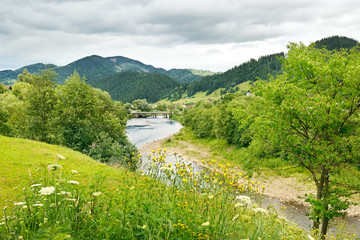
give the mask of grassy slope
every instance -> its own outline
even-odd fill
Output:
[[[285,235],[285,239],[304,239],[304,233],[286,221],[280,220],[274,215],[258,214],[250,208],[238,208],[234,207],[236,200],[219,186],[213,195],[194,194],[192,190],[191,174],[183,170],[188,168],[184,165],[177,170],[187,173],[178,176],[179,182],[186,182],[183,190],[169,187],[156,180],[143,175],[103,165],[80,153],[62,147],[34,141],[0,136],[0,163],[2,167],[0,174],[0,207],[7,206],[11,209],[15,207],[16,213],[22,216],[20,220],[24,219],[37,222],[33,229],[30,224],[25,226],[23,221],[13,221],[10,225],[15,238],[23,235],[25,240],[41,234],[49,234],[43,239],[48,239],[55,226],[60,225],[67,236],[73,236],[75,240],[82,236],[86,236],[90,239],[117,239],[121,229],[122,239],[131,239],[135,237],[139,239],[225,239],[240,239],[244,238],[255,239],[278,239]],[[56,182],[45,184],[56,186],[60,189],[68,186],[66,176],[80,183],[80,194],[79,218],[73,214],[72,202],[57,197],[58,204],[56,208],[52,208],[54,195],[43,198],[37,198],[44,206],[46,210],[40,209],[34,214],[14,205],[13,201],[25,201],[19,197],[23,187],[27,189],[29,195],[29,185],[41,182],[47,166],[55,162],[63,166],[61,173],[55,172],[59,180],[48,179]],[[92,189],[92,185],[97,178],[98,172],[106,177],[101,188]],[[97,206],[94,199],[93,192],[99,190],[103,193]],[[91,212],[87,211],[90,198],[96,208]],[[3,221],[0,230],[0,236],[4,236],[5,226]],[[57,153],[66,156],[65,160],[56,159]],[[71,169],[78,170],[76,175],[71,174]],[[79,228],[72,228],[74,220]],[[55,215],[47,215],[54,211]],[[35,202],[30,199],[31,203],[29,207]],[[207,181],[204,177],[202,184]],[[233,221],[238,218],[243,220]]]
[[[164,99],[158,102],[159,103],[171,104],[170,103],[176,104],[180,104],[195,103],[199,101],[210,100],[214,101],[219,99],[225,95],[223,95],[220,94],[221,90],[225,90],[225,88],[220,88],[208,95],[206,95],[206,92],[199,92],[192,96],[188,98],[189,97],[184,97],[176,101],[172,102],[166,99]],[[248,81],[237,85],[236,87],[239,87],[239,91],[243,90],[247,90],[246,91],[250,89],[250,82]]]
[[[48,163],[54,163],[57,154],[61,154],[67,158],[64,160],[57,159],[57,163],[62,165],[66,169],[73,169],[79,171],[75,179],[85,184],[89,184],[92,176],[96,172],[105,170],[108,171],[107,178],[108,183],[110,184],[120,178],[125,173],[114,168],[107,167],[101,164],[81,153],[60,146],[22,139],[4,137],[0,135],[0,162],[1,166],[0,177],[0,190],[1,194],[0,199],[0,206],[4,206],[6,204],[10,204],[6,201],[16,200],[17,195],[21,192],[23,187],[28,186],[32,177],[36,177],[38,175],[37,170],[48,165]]]

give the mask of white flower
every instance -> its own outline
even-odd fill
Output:
[[[79,172],[75,170],[71,170],[72,175],[73,174],[77,174]]]
[[[209,226],[210,224],[210,222],[205,222],[201,225],[204,226]]]
[[[33,206],[37,206],[40,207],[44,205],[42,204],[33,204]]]
[[[34,184],[29,187],[35,187],[43,185],[41,184]]]
[[[55,192],[55,187],[51,186],[49,187],[41,188],[39,191],[40,195],[49,195]]]
[[[66,198],[67,201],[71,201],[75,202],[77,200],[73,198]]]
[[[53,171],[58,170],[62,168],[62,166],[57,164],[51,164],[53,165],[49,165],[48,168],[48,169]]]
[[[93,196],[97,197],[101,195],[103,193],[99,192],[95,192],[94,191]]]
[[[233,221],[235,221],[239,216],[240,215],[235,215],[232,220]]]
[[[160,169],[164,171],[173,171],[173,168],[167,167],[161,167]]]
[[[63,156],[64,155],[59,154],[57,154],[57,157],[63,160],[67,159]]]
[[[70,192],[62,191],[56,194],[59,195],[71,195],[71,193]]]
[[[25,202],[15,202],[14,205],[18,205],[16,206],[21,205],[25,205],[27,203]]]
[[[254,208],[253,211],[257,213],[267,213],[267,210],[262,208]]]
[[[74,184],[75,185],[79,185],[79,182],[71,180],[70,180],[66,183]]]
[[[213,199],[214,198],[214,194],[213,196],[212,194],[208,196],[209,199]]]
[[[239,200],[240,204],[243,204],[243,206],[249,206],[251,204],[251,200],[248,196],[240,195],[235,198],[238,200]]]

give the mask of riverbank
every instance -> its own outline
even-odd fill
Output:
[[[260,174],[254,174],[253,178],[261,182],[265,186],[265,190],[264,194],[269,197],[277,199],[281,202],[300,207],[306,207],[310,206],[302,199],[299,199],[298,196],[303,196],[307,193],[316,193],[312,183],[312,179],[302,174],[294,174],[284,177],[277,174],[266,173],[266,171]],[[203,145],[205,144],[194,143],[194,141],[185,141],[173,134],[172,136],[146,144],[139,148],[140,151],[146,153],[159,148],[166,148],[169,156],[175,153],[187,160],[194,162],[199,165],[202,165],[201,160],[204,159],[211,159],[214,155],[214,151],[208,146]],[[352,206],[347,210],[347,217],[355,217],[360,216],[360,205]],[[222,156],[216,155],[218,159]],[[226,161],[224,157],[222,161]],[[240,168],[239,171],[243,171]]]

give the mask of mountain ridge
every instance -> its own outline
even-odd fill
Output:
[[[50,68],[58,74],[57,79],[57,84],[64,84],[65,81],[75,70],[82,76],[89,80],[92,80],[120,72],[129,70],[144,73],[160,73],[168,76],[179,82],[181,84],[190,83],[201,78],[203,74],[212,75],[211,71],[183,69],[177,69],[175,68],[168,70],[161,68],[157,68],[151,65],[143,63],[137,60],[121,56],[104,57],[97,55],[91,55],[79,59],[62,66],[58,66],[51,64],[38,63],[25,66],[15,70],[6,70],[0,71],[0,83],[3,83],[7,85],[13,85],[17,80],[17,76],[26,68],[31,74],[47,68]]]

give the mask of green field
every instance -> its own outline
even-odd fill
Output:
[[[146,172],[130,172],[124,169],[101,164],[82,154],[62,147],[33,141],[0,136],[1,167],[0,204],[4,210],[0,226],[0,236],[5,239],[208,239],[305,239],[304,232],[285,219],[278,218],[276,212],[271,209],[264,210],[258,207],[259,205],[248,202],[247,198],[239,195],[254,193],[255,185],[237,183],[242,177],[235,176],[230,166],[223,165],[223,170],[217,171],[196,173],[190,166],[179,161],[172,171],[164,161],[167,152],[159,149],[149,157],[153,164]],[[216,164],[211,160],[208,164]]]

